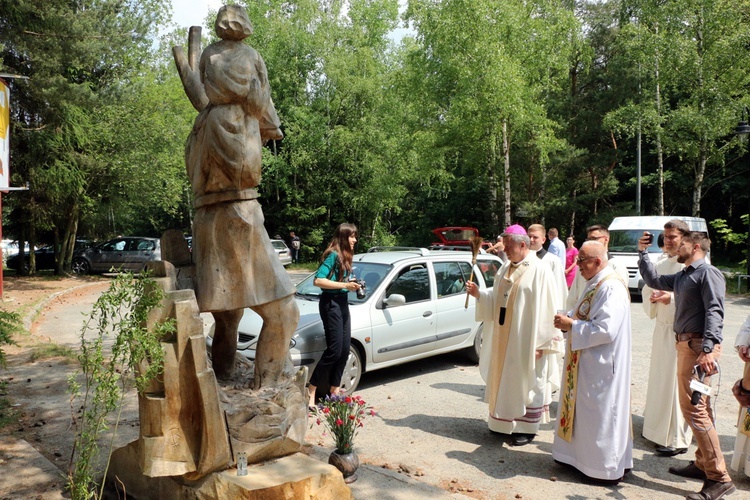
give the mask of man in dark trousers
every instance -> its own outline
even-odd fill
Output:
[[[685,264],[684,270],[674,274],[658,275],[647,254],[647,249],[653,236],[644,232],[638,243],[640,272],[646,284],[651,288],[674,292],[675,310],[674,328],[677,353],[677,378],[680,406],[684,417],[692,429],[697,445],[695,460],[684,467],[670,467],[669,472],[679,476],[704,480],[701,492],[689,494],[687,500],[717,500],[736,490],[727,471],[713,417],[709,396],[702,395],[695,406],[691,401],[692,390],[690,386],[694,367],[699,366],[705,375],[703,383],[710,386],[710,375],[717,373],[716,363],[720,357],[724,311],[725,281],[720,271],[706,262],[705,257],[710,248],[710,240],[701,232],[691,232],[683,238],[678,250],[678,262]]]
[[[292,262],[295,263],[299,263],[299,255],[301,244],[300,238],[296,235],[294,231],[290,231],[289,236],[289,245],[291,250]]]

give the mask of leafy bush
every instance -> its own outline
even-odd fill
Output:
[[[130,273],[119,275],[97,301],[81,332],[81,352],[79,359],[84,380],[83,391],[74,373],[69,379],[69,389],[71,393],[71,411],[76,429],[76,438],[69,466],[68,485],[73,500],[102,497],[104,480],[97,494],[99,439],[112,423],[114,427],[109,440],[109,455],[111,455],[124,398],[129,388],[129,374],[135,374],[134,381],[138,391],[143,392],[150,382],[162,372],[164,352],[160,341],[175,331],[174,320],[158,324],[150,331],[146,327],[149,312],[159,306],[164,294],[148,276],[137,279]],[[76,419],[76,400],[82,399],[80,406],[83,410],[80,420]],[[105,337],[114,336],[111,346],[105,346]],[[86,338],[89,332],[94,332],[93,338]],[[117,414],[110,423],[111,416],[117,409]],[[103,472],[105,478],[109,462]]]

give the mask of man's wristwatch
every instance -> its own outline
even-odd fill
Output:
[[[713,347],[703,346],[703,352],[707,354],[709,354],[713,352]]]

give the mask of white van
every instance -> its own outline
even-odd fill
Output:
[[[626,216],[615,218],[608,228],[610,233],[609,254],[625,264],[628,270],[629,281],[628,286],[632,295],[640,295],[644,284],[637,265],[638,261],[637,244],[644,231],[648,231],[654,235],[653,241],[649,249],[649,258],[655,263],[662,252],[657,245],[658,236],[663,232],[664,224],[670,220],[679,219],[686,222],[691,231],[700,231],[708,235],[708,228],[704,218],[677,216]],[[710,263],[710,253],[706,258]]]

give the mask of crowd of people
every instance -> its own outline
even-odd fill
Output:
[[[534,224],[526,228],[516,224],[507,228],[490,250],[504,252],[505,261],[491,289],[481,291],[474,283],[467,284],[467,292],[476,299],[476,320],[493,326],[483,341],[480,371],[486,383],[485,400],[489,405],[488,422],[489,431],[507,434],[510,445],[523,446],[533,440],[542,424],[550,421],[549,405],[555,392],[559,394],[557,421],[551,458],[576,469],[590,482],[617,485],[633,467],[633,443],[630,402],[631,378],[631,317],[627,266],[608,254],[609,232],[605,225],[587,227],[587,239],[578,250],[571,235],[563,246],[556,230]],[[643,308],[655,322],[642,437],[654,443],[656,455],[670,457],[686,453],[694,437],[697,447],[694,460],[684,467],[668,467],[671,474],[704,481],[701,490],[686,496],[690,499],[720,499],[736,490],[723,459],[710,398],[690,385],[699,378],[709,388],[722,351],[725,281],[723,275],[705,259],[711,243],[706,234],[691,231],[683,220],[668,221],[659,241],[663,253],[654,265],[647,254],[653,236],[645,232],[638,242],[639,269],[647,286],[643,289]],[[747,363],[744,378],[735,384],[733,392],[742,406],[732,467],[750,474],[750,317],[737,338],[738,356]],[[545,251],[545,233],[550,242]]]
[[[558,413],[552,451],[554,461],[577,469],[587,481],[608,485],[620,483],[633,467],[633,441],[631,415],[631,318],[627,267],[608,253],[609,232],[606,226],[594,225],[587,228],[587,239],[578,250],[571,235],[563,245],[557,229],[535,224],[525,228],[517,224],[509,226],[488,250],[504,259],[491,289],[482,290],[473,282],[466,283],[466,292],[476,300],[475,319],[485,325],[479,368],[486,385],[484,400],[488,405],[488,429],[504,435],[512,446],[523,446],[533,441],[542,425],[551,421],[550,404],[558,393]],[[647,254],[653,236],[645,232],[638,242],[639,269],[644,281],[643,306],[648,316],[655,321],[642,436],[655,444],[655,454],[670,457],[686,453],[694,437],[697,447],[694,460],[684,467],[668,467],[671,474],[704,481],[701,490],[686,496],[691,500],[717,500],[735,491],[723,457],[709,397],[691,385],[697,380],[709,387],[722,352],[725,282],[723,275],[705,259],[711,243],[706,234],[690,230],[683,220],[667,221],[658,243],[663,252],[654,265]],[[310,406],[314,404],[315,390],[320,385],[330,386],[332,394],[338,393],[350,335],[350,327],[346,293],[359,286],[348,279],[357,231],[352,224],[339,225],[316,273],[315,284],[323,289],[320,305],[328,346],[309,383]],[[736,348],[746,366],[743,379],[736,381],[732,391],[742,407],[731,467],[750,476],[750,316],[737,337]]]

